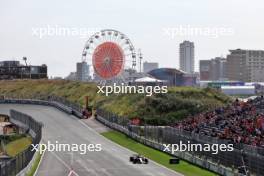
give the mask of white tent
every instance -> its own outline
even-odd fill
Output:
[[[150,77],[145,77],[137,79],[134,81],[139,83],[142,82],[152,83],[159,82],[166,82],[166,80],[161,80]]]

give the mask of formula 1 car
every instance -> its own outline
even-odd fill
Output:
[[[143,156],[142,156],[138,154],[135,154],[130,157],[130,162],[132,162],[134,164],[148,164],[148,159]]]

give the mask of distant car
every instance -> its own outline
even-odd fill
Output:
[[[148,159],[143,156],[142,156],[138,154],[135,154],[130,157],[130,162],[132,162],[134,164],[148,164]]]
[[[169,161],[169,164],[179,164],[180,163],[180,159],[176,157],[175,158],[171,158]]]

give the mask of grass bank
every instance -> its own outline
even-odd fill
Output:
[[[141,119],[144,119],[145,123],[153,125],[167,125],[175,122],[175,121],[183,119],[187,117],[201,112],[208,111],[227,104],[231,102],[231,99],[227,96],[215,90],[211,89],[204,89],[188,87],[173,87],[169,89],[168,94],[158,94],[148,97],[144,95],[140,94],[129,94],[113,95],[101,100],[97,105],[102,108],[119,115],[129,118],[137,117]]]
[[[36,157],[33,164],[28,172],[27,172],[26,176],[34,176],[35,173],[40,163],[41,158],[43,154],[40,154],[40,152],[37,152],[36,155]]]
[[[63,97],[73,102],[84,104],[84,96],[89,96],[90,106],[99,107],[124,117],[130,118],[137,117],[145,120],[151,124],[160,123],[159,125],[165,125],[184,118],[191,115],[225,105],[231,101],[231,98],[215,90],[209,89],[204,89],[189,87],[175,87],[169,88],[167,94],[155,94],[149,97],[142,94],[114,94],[107,96],[97,93],[97,85],[90,83],[83,83],[74,81],[56,80],[12,80],[10,81],[0,81],[0,95],[20,97],[33,98],[39,95],[54,95]]]
[[[7,154],[12,157],[16,156],[16,155],[25,150],[31,145],[32,141],[31,137],[24,137],[19,139],[18,139],[11,142],[6,145],[5,148]]]

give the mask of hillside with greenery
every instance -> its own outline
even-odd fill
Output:
[[[143,118],[150,124],[158,124],[163,125],[186,117],[190,115],[209,110],[219,107],[231,102],[231,99],[227,96],[215,90],[209,89],[203,89],[188,87],[173,87],[175,88],[170,88],[168,94],[157,94],[153,96],[149,97],[140,94],[134,95],[129,95],[125,94],[121,95],[113,95],[108,98],[104,99],[97,103],[98,106],[102,108],[120,115],[130,118],[136,117]]]
[[[12,80],[8,81],[6,80],[4,81],[0,81],[0,95],[4,95],[8,97],[34,98],[36,98],[43,95],[53,95],[66,98],[67,99],[73,102],[83,104],[85,96],[89,96],[90,100],[100,99],[100,95],[95,92],[97,92],[97,88],[95,84],[92,84],[76,82],[61,80]]]
[[[0,95],[3,95],[16,97],[33,98],[42,95],[56,95],[77,103],[83,104],[85,96],[89,96],[90,103],[95,107],[99,107],[125,117],[130,118],[137,117],[146,119],[151,123],[162,124],[184,118],[189,115],[212,109],[229,103],[232,100],[227,96],[215,90],[209,89],[204,89],[188,87],[179,87],[169,88],[169,92],[166,94],[158,94],[148,97],[142,94],[127,94],[111,95],[107,97],[101,94],[97,94],[97,88],[95,84],[60,80],[18,80],[14,81],[0,81]]]

